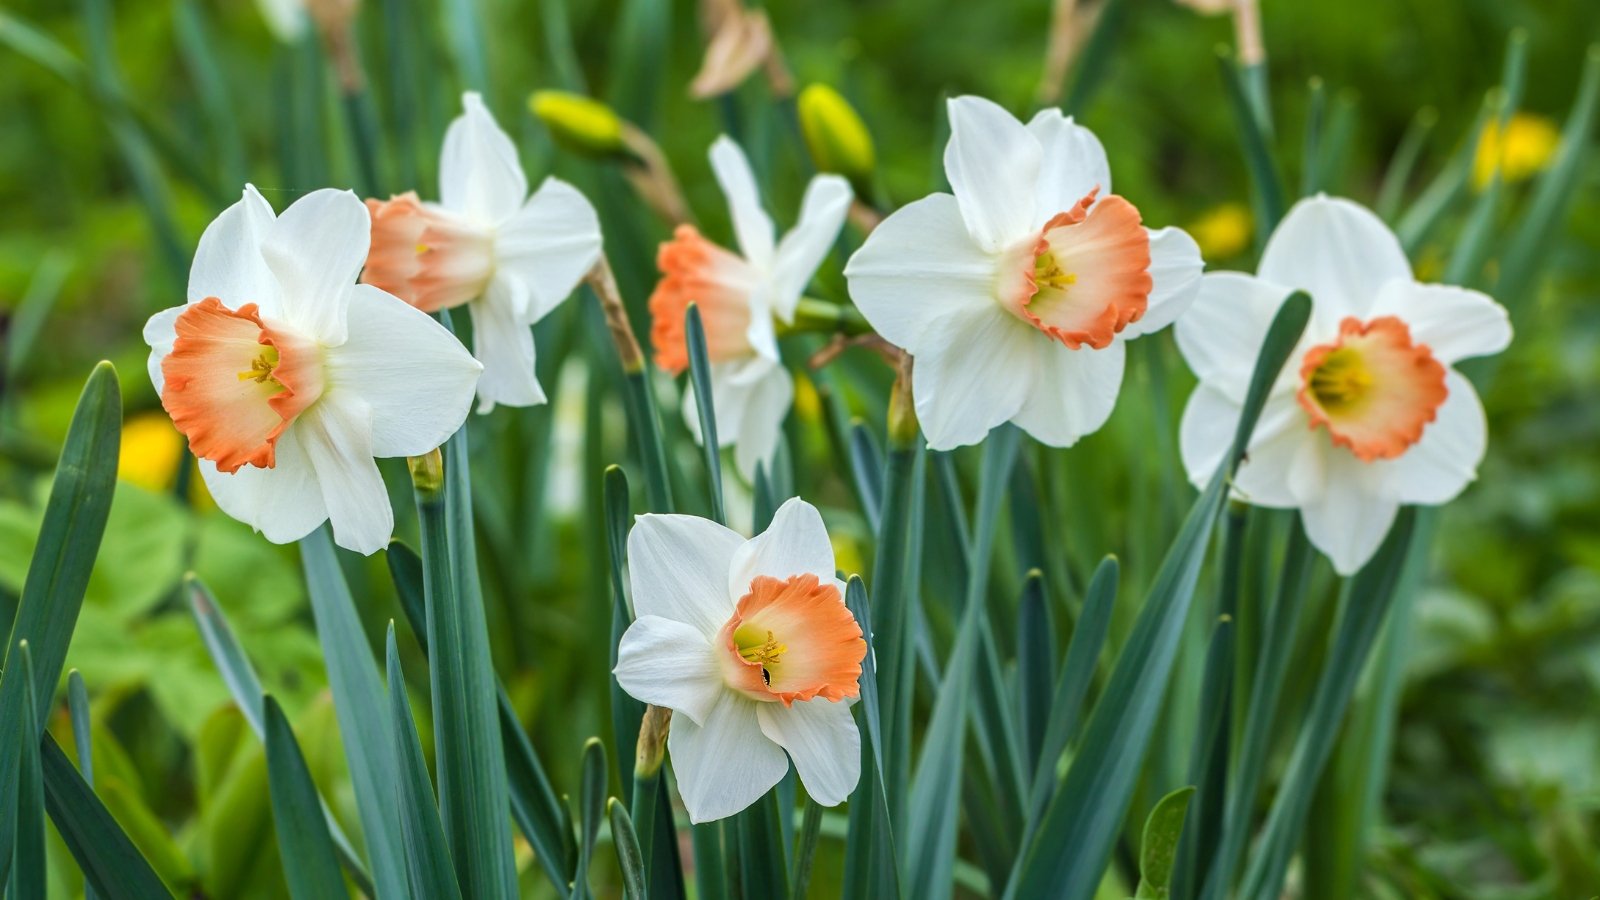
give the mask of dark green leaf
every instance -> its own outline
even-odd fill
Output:
[[[51,735],[46,731],[40,750],[47,810],[58,832],[83,873],[87,883],[105,900],[166,900],[171,896],[151,867],[93,792]]]
[[[1268,126],[1260,114],[1257,103],[1253,103],[1246,73],[1235,60],[1230,50],[1219,49],[1218,61],[1230,107],[1234,115],[1251,181],[1258,249],[1285,213],[1285,203],[1281,177],[1272,154]]]
[[[37,739],[44,726],[104,530],[113,496],[120,441],[121,398],[115,370],[104,361],[91,372],[76,407],[59,462],[6,647],[5,663],[0,678],[0,722],[20,724]],[[22,744],[16,740],[0,740],[0,883],[4,883],[12,862],[18,800],[16,790]],[[25,640],[29,645],[36,678],[31,690],[31,716],[29,688],[21,674],[18,647]]]
[[[608,808],[612,837],[624,883],[624,897],[630,900],[641,900],[648,896],[646,874],[638,837],[626,809],[618,799],[610,798]]]
[[[408,869],[414,897],[444,900],[461,897],[460,890],[439,815],[435,797],[409,702],[395,641],[394,628],[391,621],[386,638],[386,667],[391,717],[394,723],[394,741],[401,771],[397,786]]]
[[[268,695],[263,698],[266,753],[275,827],[290,895],[297,900],[325,900],[348,895],[341,876],[331,837],[322,814],[319,797],[304,758],[290,726],[275,699]]]
[[[846,605],[861,627],[868,650],[861,664],[859,718],[862,735],[862,775],[849,809],[850,840],[847,847],[845,896],[853,898],[899,898],[902,881],[885,786],[882,745],[881,698],[878,689],[875,646],[871,611],[864,585],[859,576],[852,576],[847,583]],[[798,899],[806,895],[797,885],[794,895]]]
[[[68,674],[68,702],[74,740],[74,747],[81,775],[87,785],[92,789],[93,785],[92,738],[89,702],[84,682],[79,672],[75,668]],[[95,900],[93,886],[85,884],[85,900]]]
[[[15,861],[7,893],[8,900],[44,900],[47,888],[44,793],[37,740],[32,729],[25,727],[15,731],[11,738],[20,743],[17,798],[17,834],[14,853]],[[25,683],[24,722],[33,722],[39,717],[34,700],[34,674],[29,644],[25,640],[17,646],[22,658],[20,676]]]
[[[606,752],[603,743],[597,738],[590,738],[585,744],[582,758],[579,812],[580,825],[578,865],[572,895],[579,900],[589,897],[588,868],[594,857],[594,849],[605,806],[607,778]]]
[[[700,438],[704,454],[713,519],[719,523],[727,523],[722,491],[721,463],[720,448],[715,417],[713,391],[703,323],[697,304],[690,303],[685,314],[685,335],[694,401],[701,433]]]

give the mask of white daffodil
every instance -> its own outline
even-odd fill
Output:
[[[354,281],[368,250],[368,216],[362,202],[349,192],[319,190],[300,199],[278,216],[252,186],[240,201],[223,212],[203,233],[191,269],[186,305],[158,312],[145,326],[150,377],[176,427],[187,437],[209,490],[221,509],[280,543],[297,540],[331,519],[336,543],[368,555],[386,545],[394,518],[374,457],[416,456],[440,445],[464,423],[482,367],[448,331],[427,316],[380,289]]]
[[[1320,196],[1299,202],[1272,234],[1256,276],[1227,272],[1206,274],[1197,300],[1175,327],[1180,350],[1200,381],[1182,417],[1181,452],[1190,477],[1198,484],[1207,481],[1227,451],[1261,344],[1278,307],[1294,289],[1310,293],[1314,309],[1303,338],[1273,386],[1234,485],[1236,495],[1258,506],[1299,509],[1308,536],[1343,575],[1355,572],[1375,553],[1401,504],[1442,504],[1454,498],[1473,480],[1487,445],[1484,410],[1471,384],[1450,366],[1461,359],[1498,353],[1510,344],[1511,330],[1506,311],[1485,294],[1463,288],[1417,283],[1397,237],[1374,214],[1351,201]]]
[[[440,203],[422,203],[413,191],[386,201],[368,200],[373,243],[361,279],[392,293],[428,313],[466,304],[472,319],[474,352],[485,368],[478,387],[480,413],[500,404],[525,407],[547,401],[534,373],[535,350],[530,327],[563,302],[598,259],[602,240],[595,210],[577,189],[557,178],[546,178],[531,198],[515,147],[474,92],[463,94],[464,113],[448,127],[441,156]]]
[[[710,520],[682,515],[640,515],[627,540],[635,621],[621,638],[615,675],[623,689],[639,700],[675,711],[667,746],[690,820],[699,823],[727,817],[748,807],[783,778],[791,758],[809,797],[827,807],[843,802],[858,784],[861,740],[851,713],[866,648],[861,629],[843,602],[844,584],[836,579],[832,548],[817,509],[796,498],[780,506],[767,532],[749,540]]]
[[[697,303],[704,325],[719,445],[735,445],[736,464],[747,480],[753,478],[757,462],[770,462],[793,397],[793,380],[779,360],[773,316],[790,323],[802,294],[839,233],[853,195],[846,179],[833,175],[815,175],[807,188],[797,225],[777,242],[773,223],[762,208],[752,168],[738,145],[724,135],[713,144],[709,158],[727,200],[741,256],[708,241],[691,225],[680,225],[657,255],[662,278],[649,300],[655,363],[672,375],[685,371],[689,363],[683,321],[689,303]],[[683,413],[695,440],[703,442],[693,391],[685,391]]]
[[[944,164],[954,195],[937,193],[901,208],[882,221],[845,269],[852,298],[878,334],[912,354],[914,406],[931,449],[945,449],[980,442],[993,427],[1010,420],[1043,443],[1066,447],[1102,426],[1114,406],[1124,371],[1125,341],[1167,326],[1193,301],[1202,264],[1195,242],[1180,229],[1146,230],[1134,205],[1112,193],[1106,153],[1094,134],[1052,109],[1039,112],[1026,126],[989,100],[967,96],[949,101],[951,133]]]

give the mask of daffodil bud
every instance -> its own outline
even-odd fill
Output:
[[[804,138],[814,163],[820,171],[841,174],[848,178],[859,194],[867,196],[875,164],[875,151],[871,136],[857,112],[837,91],[824,84],[811,84],[800,93],[797,103],[798,114]]]
[[[610,107],[601,102],[579,94],[559,91],[536,91],[528,99],[531,112],[544,123],[558,143],[576,152],[591,156],[604,157],[626,154],[628,150],[624,140],[624,122]]]
[[[420,494],[436,494],[443,490],[443,470],[442,453],[436,448],[421,455],[408,458],[408,465],[414,487]]]

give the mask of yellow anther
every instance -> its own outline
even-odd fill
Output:
[[[1065,272],[1052,252],[1047,251],[1036,256],[1034,275],[1034,281],[1037,289],[1049,288],[1063,291],[1076,282],[1076,274]]]
[[[252,380],[258,383],[264,383],[269,380],[273,380],[273,374],[277,361],[277,353],[269,348],[257,356],[252,362],[249,370],[238,372],[237,376],[240,381]]]
[[[766,640],[762,643],[748,647],[741,648],[740,655],[746,660],[753,663],[758,663],[764,666],[776,664],[781,656],[787,649],[786,645],[778,643],[774,638],[773,634],[769,629],[766,633]]]
[[[1329,411],[1347,407],[1361,400],[1372,386],[1373,379],[1358,350],[1346,347],[1332,350],[1311,375],[1309,381],[1310,391],[1321,406]]]

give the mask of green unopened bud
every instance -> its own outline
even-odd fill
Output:
[[[819,171],[841,174],[848,178],[860,193],[866,193],[875,167],[875,152],[872,138],[863,121],[852,106],[835,90],[825,84],[810,84],[800,94],[797,101],[798,115],[806,143],[815,165]]]
[[[531,112],[544,123],[558,143],[575,152],[593,156],[607,157],[627,153],[623,132],[625,123],[607,104],[579,94],[559,91],[536,91],[530,96],[529,105]]]

